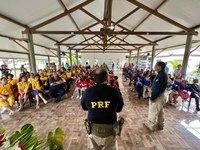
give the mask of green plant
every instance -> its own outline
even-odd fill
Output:
[[[193,72],[193,73],[200,74],[200,68],[198,68],[198,69]]]
[[[4,143],[1,148],[2,148],[2,150],[18,149],[29,150],[38,150],[40,149],[40,145],[44,142],[38,137],[39,136],[33,135],[34,131],[34,127],[30,124],[25,124],[21,129],[19,133],[19,131],[15,131],[12,135],[6,138],[5,139]]]
[[[45,150],[64,150],[63,146],[64,140],[64,133],[61,128],[57,128],[55,131],[55,133],[51,132],[48,133],[46,145]]]
[[[49,132],[47,138],[46,143],[42,140],[36,135],[34,135],[34,127],[30,124],[25,124],[21,129],[19,133],[19,131],[15,131],[11,136],[7,136],[6,138],[5,132],[6,134],[6,129],[4,129],[1,131],[0,132],[0,149],[3,150],[64,150],[63,146],[64,140],[64,133],[61,128],[57,128],[55,131],[55,133],[51,132]]]
[[[168,63],[169,63],[173,66],[173,70],[174,69],[178,68],[176,67],[181,63],[175,60],[171,61],[168,61]]]

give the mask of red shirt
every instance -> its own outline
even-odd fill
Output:
[[[79,80],[77,80],[76,83],[76,87],[81,88],[81,83],[83,83]]]
[[[88,87],[93,87],[95,84],[96,83],[92,81],[91,82],[90,81],[88,85],[90,86]]]
[[[117,80],[115,80],[113,84],[114,88],[119,90],[120,88],[119,89],[119,84]]]
[[[87,88],[88,86],[87,82],[86,81],[82,81],[84,82],[80,82],[82,83],[80,84],[82,88]]]

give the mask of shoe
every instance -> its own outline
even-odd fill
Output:
[[[19,112],[23,110],[23,105],[20,105],[19,109],[17,111]]]
[[[150,132],[154,132],[155,130],[156,129],[152,129],[145,123],[143,123],[143,126]]]
[[[71,99],[74,99],[74,96],[71,96]]]
[[[198,111],[200,111],[200,108],[198,107],[195,109]]]
[[[160,126],[158,126],[156,130],[164,130],[164,127]]]
[[[14,115],[14,111],[12,111],[8,114],[10,115]]]
[[[46,100],[45,99],[44,104],[47,104],[49,102]]]

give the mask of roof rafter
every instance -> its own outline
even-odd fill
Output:
[[[33,31],[42,27],[55,21],[73,12],[85,6],[94,1],[95,0],[86,0],[86,1],[70,9],[65,11],[62,13],[43,22],[30,28],[31,31]]]
[[[150,8],[151,7],[148,7],[145,5],[135,0],[126,0],[128,1],[144,10],[145,10],[154,15],[169,23],[182,29],[186,31],[191,33],[195,33],[195,31],[188,28],[177,22],[172,19],[171,19],[155,10]]]

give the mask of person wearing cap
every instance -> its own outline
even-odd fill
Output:
[[[153,82],[151,89],[151,96],[149,102],[149,108],[148,119],[146,123],[144,123],[144,125],[148,130],[153,131],[159,130],[163,130],[164,126],[164,115],[163,106],[164,106],[166,102],[166,98],[164,94],[166,88],[168,83],[168,77],[164,69],[165,69],[166,64],[163,62],[157,62],[155,66],[155,69],[158,73]]]
[[[112,87],[107,85],[108,75],[107,70],[101,67],[95,71],[94,76],[94,80],[96,83],[96,85],[90,88],[86,89],[86,90],[83,95],[81,101],[81,103],[83,110],[88,111],[88,115],[87,120],[85,123],[86,128],[88,135],[88,148],[89,150],[98,149],[113,149],[113,150],[117,149],[117,142],[116,135],[113,128],[114,125],[117,121],[117,112],[120,112],[122,109],[124,104],[123,99],[119,91]]]

